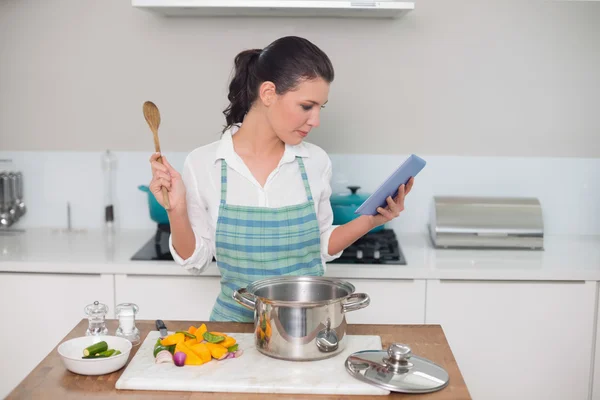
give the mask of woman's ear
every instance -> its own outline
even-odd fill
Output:
[[[274,83],[270,81],[265,81],[260,85],[259,90],[259,95],[260,99],[265,106],[268,107],[273,104],[277,97],[276,88]]]

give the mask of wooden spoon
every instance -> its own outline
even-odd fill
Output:
[[[150,101],[146,101],[143,105],[143,112],[145,119],[153,133],[155,149],[156,152],[161,153],[160,146],[158,135],[158,130],[160,123],[160,115],[159,111],[157,107],[154,103]],[[166,209],[170,208],[167,189],[163,185],[162,189],[163,199]],[[163,164],[161,156],[156,160],[162,164]]]

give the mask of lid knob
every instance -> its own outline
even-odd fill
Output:
[[[411,368],[412,364],[408,360],[412,357],[412,352],[410,347],[406,345],[398,343],[394,343],[389,346],[387,353],[389,357],[383,360],[386,365],[391,369],[396,372],[403,370],[407,370]]]
[[[353,193],[351,194],[356,194],[357,192],[360,188],[360,186],[348,186],[347,188]]]
[[[408,360],[412,354],[411,350],[409,346],[402,344],[394,343],[389,346],[388,350],[388,354],[390,357],[392,359],[399,362]]]

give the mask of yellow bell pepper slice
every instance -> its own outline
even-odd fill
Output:
[[[204,333],[207,332],[207,328],[205,324],[202,324],[196,331],[195,333],[196,337],[203,337]]]
[[[186,359],[184,365],[200,365],[204,364],[204,361],[196,354],[193,352],[191,352],[186,354]]]
[[[204,363],[211,361],[212,355],[209,349],[205,343],[200,343],[193,345],[191,348],[192,351],[201,358]]]
[[[186,354],[186,359],[184,364],[187,365],[201,365],[204,363],[201,358],[197,355],[189,348],[183,343],[185,342],[181,342],[176,345],[175,352],[182,352]]]
[[[228,348],[234,345],[236,342],[235,338],[228,336],[226,336],[224,341],[220,342],[219,344],[226,348]]]
[[[228,352],[227,348],[226,348],[220,344],[209,343],[205,343],[205,344],[208,348],[210,352],[212,357],[216,359],[219,359]]]
[[[161,340],[161,345],[166,346],[174,345],[184,341],[185,337],[183,333],[177,333],[170,335],[162,339]]]

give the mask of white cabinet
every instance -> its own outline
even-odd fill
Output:
[[[597,318],[595,345],[594,364],[592,380],[592,394],[591,399],[596,400],[600,399],[600,305],[597,309],[597,313],[599,313],[596,318]]]
[[[137,304],[140,308],[137,319],[144,319],[153,320],[157,319],[170,320],[206,321],[208,320],[217,296],[220,291],[220,277],[178,276],[123,275],[115,275],[116,304],[130,302]]]
[[[367,293],[370,298],[370,305],[360,310],[349,312],[346,316],[348,323],[359,324],[423,324],[425,320],[425,306],[426,280],[382,280],[352,279],[351,283],[355,286],[357,293]]]
[[[457,281],[431,281],[427,283],[426,320],[428,324],[441,324],[473,399],[504,399],[585,400],[589,396],[595,316],[596,282],[531,282]]]
[[[112,275],[89,275],[22,273],[0,273],[0,320],[2,324],[0,331],[0,343],[4,343],[0,365],[0,398],[4,398],[61,341],[85,315],[83,307],[97,300],[108,305],[110,314],[106,317],[112,318],[114,296]]]

